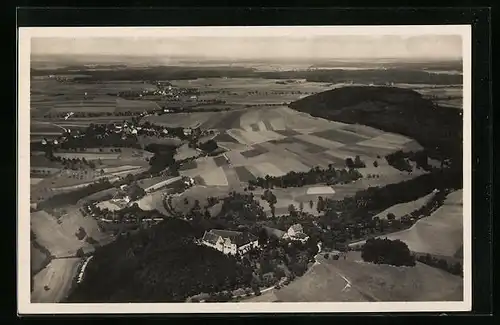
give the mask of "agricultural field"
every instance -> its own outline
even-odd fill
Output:
[[[32,241],[30,245],[30,259],[31,271],[33,272],[37,272],[42,269],[43,266],[45,262],[48,258],[48,256],[37,247]]]
[[[42,116],[49,113],[84,112],[95,112],[116,113],[126,111],[142,111],[149,109],[158,109],[159,107],[155,102],[146,100],[129,100],[109,95],[123,91],[138,90],[153,90],[157,88],[153,85],[147,84],[140,82],[103,82],[94,84],[76,83],[71,82],[63,83],[50,78],[36,79],[31,81],[31,90],[30,103],[32,116]]]
[[[271,95],[278,92],[284,94],[288,93],[298,95],[298,92],[307,94],[326,90],[329,84],[330,83],[322,83],[308,82],[303,79],[292,79],[293,82],[283,83],[284,80],[275,79],[253,78],[200,78],[193,80],[173,80],[172,84],[178,87],[195,88],[199,89],[201,93],[208,91],[225,91],[234,96],[248,94],[248,92],[256,92]]]
[[[285,302],[327,301],[332,302],[356,302],[363,301],[367,302],[388,301],[459,301],[463,299],[463,286],[461,278],[418,262],[415,267],[396,267],[388,265],[380,265],[363,262],[359,252],[349,252],[346,260],[328,260],[318,257],[318,262],[309,269],[307,273],[280,290],[275,290],[274,293],[279,300]],[[352,285],[346,288],[347,280]]]
[[[247,182],[258,177],[273,176],[281,176],[292,171],[305,172],[315,167],[328,168],[330,164],[337,168],[345,168],[345,158],[353,158],[358,154],[367,167],[357,169],[364,177],[350,184],[339,184],[327,190],[319,185],[314,189],[302,188],[272,189],[279,199],[275,209],[277,214],[288,214],[288,206],[292,204],[297,208],[303,203],[305,212],[317,214],[315,206],[318,196],[333,196],[339,199],[353,195],[358,191],[373,186],[382,186],[410,179],[427,172],[415,168],[412,173],[402,172],[389,165],[383,156],[398,150],[419,150],[423,148],[412,139],[361,125],[353,125],[329,121],[296,112],[286,107],[261,109],[249,109],[244,112],[233,112],[233,117],[239,115],[239,121],[233,121],[231,126],[239,124],[239,128],[232,127],[221,131],[215,138],[221,147],[228,149],[225,154],[215,157],[202,157],[183,165],[180,171],[181,175],[193,177],[198,185],[210,188],[224,188],[228,190],[242,190]],[[199,116],[206,120],[209,113],[194,113],[189,115],[193,124],[205,122],[195,120]],[[271,213],[267,202],[260,202],[266,211]],[[175,119],[179,114],[171,115],[170,123],[175,123]],[[312,199],[313,207],[308,206]]]
[[[74,257],[75,258],[53,259],[50,264],[34,276],[34,289],[31,295],[31,303],[57,303],[62,301],[68,293],[72,285],[74,279],[77,275],[78,267],[82,259]],[[48,290],[43,289],[46,285],[50,289]]]
[[[446,199],[442,207],[440,207],[429,216],[418,220],[411,228],[394,233],[381,236],[379,237],[394,240],[398,239],[406,243],[411,251],[417,253],[430,254],[436,256],[451,257],[455,257],[459,256],[463,245],[463,222],[462,189],[449,194]],[[395,210],[407,209],[407,207],[402,208],[402,204],[389,208],[388,210],[394,209]],[[364,241],[353,243],[349,246],[358,246],[363,245]],[[423,203],[429,195],[417,200]],[[410,206],[414,203],[404,203]],[[384,214],[383,211],[380,215]]]
[[[189,147],[188,144],[184,144],[177,148],[176,153],[174,157],[177,161],[179,160],[183,160],[189,158],[198,156],[200,154],[198,150],[194,149]]]
[[[365,163],[367,167],[359,169],[361,173],[368,178],[375,174],[380,175],[381,182],[384,183],[383,177],[401,176],[400,172],[388,165],[384,158],[378,158],[398,150],[417,150],[421,148],[419,144],[405,137],[358,125],[351,125],[306,117],[289,109],[282,107],[264,110],[249,110],[240,117],[240,125],[252,127],[256,125],[259,129],[246,130],[242,128],[231,128],[221,132],[216,138],[220,141],[220,146],[229,149],[223,156],[198,158],[194,161],[183,166],[181,174],[193,177],[198,176],[204,180],[203,184],[210,186],[221,186],[225,184],[224,176],[229,177],[226,172],[235,173],[240,182],[246,182],[250,179],[257,177],[272,176],[280,176],[292,171],[306,171],[317,166],[325,168],[332,164],[337,168],[345,167],[345,158],[354,158],[357,154]],[[265,115],[270,116],[284,115],[279,123],[275,120],[258,120]],[[282,125],[283,130],[266,129],[267,125],[271,127],[273,123]],[[307,129],[294,128],[302,120]],[[413,172],[413,177],[424,172],[418,170]],[[171,123],[175,122],[176,115],[172,115]],[[376,160],[379,167],[372,166]],[[196,119],[195,112],[190,118]],[[294,119],[295,123],[286,124]],[[299,118],[293,119],[294,113]],[[199,116],[207,116],[207,112]]]
[[[163,200],[165,193],[165,192],[160,190],[152,193],[150,193],[138,200],[133,202],[138,204],[139,208],[146,211],[155,210],[159,211],[161,213],[166,216],[169,216],[170,214],[165,208],[163,204]]]
[[[458,251],[462,249],[463,241],[463,222],[462,189],[449,195],[443,206],[442,206],[428,217],[423,218],[419,220],[409,229],[385,236],[392,240],[399,239],[407,244],[410,250],[419,253],[428,253],[432,255],[445,256],[456,256]]]
[[[31,213],[31,230],[35,233],[38,243],[49,251],[53,255],[57,258],[64,257],[74,256],[76,252],[79,248],[90,248],[93,246],[84,240],[79,240],[76,235],[80,227],[84,228],[88,236],[89,236],[101,243],[105,243],[109,241],[109,237],[100,231],[96,221],[91,218],[85,217],[79,212],[77,208],[71,208],[64,215],[59,218],[60,224],[57,217],[44,211],[39,211]]]

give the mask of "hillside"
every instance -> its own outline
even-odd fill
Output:
[[[95,253],[92,262],[88,264],[85,279],[69,298],[69,302],[183,302],[188,297],[203,292],[216,292],[249,284],[252,277],[251,270],[240,265],[236,260],[208,247],[198,245],[193,242],[195,231],[190,224],[179,219],[168,219],[154,227],[145,229],[125,237],[121,237],[111,244],[98,248]]]
[[[326,260],[318,257],[318,262],[303,276],[275,293],[278,300],[286,302],[321,301],[355,302],[364,301],[370,302],[379,301],[457,301],[462,299],[463,284],[461,278],[418,262],[415,267],[396,267],[388,265],[380,265],[362,262],[358,252],[350,252],[345,260]],[[346,286],[348,280],[351,286]]]
[[[402,134],[416,140],[428,150],[430,156],[443,159],[452,158],[459,168],[462,161],[462,117],[460,111],[435,105],[432,101],[423,98],[422,95],[412,90],[391,87],[353,86],[335,89],[312,95],[291,103],[290,108],[313,115],[314,116],[336,121],[353,124],[362,124],[377,128],[387,132]]]

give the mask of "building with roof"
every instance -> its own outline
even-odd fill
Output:
[[[234,255],[238,253],[242,255],[246,253],[252,249],[259,246],[258,238],[249,233],[245,232],[231,231],[225,230],[214,229],[205,232],[201,242],[204,245],[216,249],[225,254]]]
[[[287,239],[291,240],[300,241],[304,243],[309,239],[309,236],[304,233],[302,225],[298,224],[296,224],[291,226],[285,234],[284,233],[283,239]]]

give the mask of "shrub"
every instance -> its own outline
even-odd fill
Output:
[[[386,264],[398,266],[415,266],[415,259],[408,247],[405,243],[399,240],[379,239],[369,239],[362,248],[362,257],[364,261],[379,264]]]

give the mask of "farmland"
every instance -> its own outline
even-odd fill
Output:
[[[359,169],[364,178],[350,184],[340,184],[334,188],[335,195],[340,198],[371,186],[381,186],[418,176],[426,171],[416,169],[409,175],[390,166],[380,157],[395,151],[408,148],[410,143],[413,150],[421,149],[418,143],[406,137],[363,126],[333,122],[299,113],[285,107],[263,109],[255,108],[233,114],[232,121],[229,125],[221,126],[220,133],[216,138],[220,139],[219,145],[231,149],[222,156],[198,158],[182,166],[180,174],[198,179],[201,186],[216,187],[226,186],[228,190],[241,188],[250,180],[268,175],[273,176],[281,176],[290,172],[304,172],[316,167],[327,168],[330,164],[337,168],[345,168],[345,158],[352,158],[358,155],[367,166]],[[284,212],[288,204],[297,204],[317,198],[318,195],[308,195],[305,188],[290,197],[284,193],[282,200],[284,206],[276,210]],[[192,124],[202,124],[208,113],[168,115],[169,123],[176,124],[179,117],[181,123],[188,117]],[[254,124],[263,129],[259,131],[249,130]],[[167,115],[153,117],[155,123]],[[286,188],[285,193],[292,191]],[[240,128],[233,128],[237,124]],[[377,179],[371,175],[378,175]],[[373,167],[376,161],[377,167]]]
[[[430,216],[417,221],[414,226],[406,230],[386,236],[390,239],[399,239],[407,244],[412,251],[420,253],[428,253],[432,255],[443,256],[455,256],[461,248],[463,244],[463,220],[462,197],[462,191],[458,191],[449,195],[443,206],[438,209]]]
[[[345,68],[332,75],[324,69],[320,71],[257,72],[251,69],[197,69],[176,67],[89,70],[78,76],[66,76],[63,82],[40,76],[51,72],[36,71],[31,83],[31,134],[33,139],[56,137],[66,129],[81,130],[91,124],[131,121],[131,115],[147,111],[144,117],[133,119],[133,126],[148,132],[128,138],[143,149],[150,144],[162,144],[177,147],[169,169],[162,165],[160,170],[192,177],[196,184],[179,194],[169,195],[163,190],[154,191],[135,201],[140,209],[158,211],[166,216],[173,212],[187,215],[197,203],[213,216],[218,214],[223,204],[210,205],[209,197],[227,197],[231,191],[252,193],[267,216],[291,216],[291,205],[305,218],[326,219],[318,204],[318,199],[342,200],[356,195],[359,191],[401,182],[432,172],[409,161],[413,171],[401,171],[389,164],[385,156],[400,150],[417,152],[429,148],[446,148],[434,155],[433,166],[439,166],[444,156],[454,156],[459,133],[456,129],[462,89],[454,84],[461,76],[436,76],[417,73],[411,75],[423,84],[401,84],[401,89],[389,87],[342,87],[365,76],[364,72],[349,73]],[[384,265],[370,265],[360,261],[359,253],[351,252],[347,260],[332,261],[319,258],[306,274],[280,290],[273,290],[251,301],[384,301],[461,300],[461,279],[421,263],[413,268],[397,268]],[[80,261],[74,257],[78,248],[93,249],[93,245],[75,235],[81,227],[102,246],[114,240],[100,230],[96,220],[82,215],[78,208],[90,200],[99,201],[98,206],[113,211],[121,208],[110,199],[118,189],[104,187],[102,191],[83,198],[77,198],[62,211],[41,210],[31,213],[31,226],[39,244],[57,258],[34,277],[35,289],[31,299],[42,302],[62,301]],[[31,202],[40,202],[58,193],[70,192],[105,178],[112,181],[148,171],[153,153],[139,149],[119,148],[77,148],[53,151],[54,157],[91,162],[96,164],[66,168],[61,161],[51,161],[39,153],[31,155]],[[386,236],[404,241],[413,252],[453,257],[462,247],[462,209],[458,194],[451,194],[441,208],[408,229]],[[159,126],[207,130],[217,143],[223,150],[205,155],[201,147],[196,149],[190,137],[149,129],[146,122]],[[356,178],[335,182],[336,176],[318,177],[306,183],[286,184],[283,177],[328,169],[345,173],[356,172]],[[395,205],[383,211],[389,204],[374,212],[379,219],[385,219],[390,212],[398,219],[422,206],[432,197],[431,193],[416,200]],[[159,172],[136,182],[138,186],[145,189],[167,178]],[[367,81],[383,81],[390,78],[405,79],[404,75],[393,71],[383,72],[377,78],[373,68]],[[32,265],[41,265],[43,253],[33,246]],[[267,186],[277,198],[274,206],[262,198]],[[175,94],[168,94],[154,80],[163,80]],[[263,185],[255,180],[277,178],[272,185]],[[348,167],[348,160],[362,161],[358,167]],[[345,290],[345,276],[354,284],[350,290]],[[82,113],[66,120],[63,114],[68,112]],[[426,80],[445,84],[439,87],[426,84]],[[426,126],[424,117],[433,121]],[[166,196],[170,207],[163,205]],[[429,99],[442,106],[433,106]]]
[[[346,260],[340,259],[335,261],[317,257],[318,261],[305,275],[278,291],[273,292],[279,301],[288,302],[323,301],[351,302],[358,301],[372,302],[381,301],[461,301],[463,296],[462,292],[463,288],[461,278],[418,262],[415,267],[396,267],[388,265],[379,265],[362,262],[359,252],[350,252]],[[346,279],[351,283],[351,287],[346,287]]]
[[[418,220],[411,228],[394,233],[382,236],[380,237],[394,240],[399,239],[407,244],[410,250],[416,253],[430,254],[436,256],[455,257],[462,248],[463,242],[463,224],[462,189],[449,194],[444,202],[443,206],[440,207],[429,216]],[[385,211],[394,211],[395,216],[400,216],[401,212],[407,211],[408,207],[414,206],[415,202],[411,202],[394,206]],[[428,195],[416,201],[422,203],[428,200]],[[364,242],[357,242],[350,245],[357,246]],[[384,210],[380,215],[385,214]]]
[[[61,222],[59,225],[57,217],[44,211],[40,211],[31,213],[31,227],[36,236],[38,243],[47,249],[50,253],[56,257],[64,257],[73,256],[80,247],[85,247],[92,246],[85,241],[78,239],[75,235],[78,231],[79,227],[83,227],[88,235],[98,241],[106,242],[108,239],[106,235],[100,232],[98,228],[97,223],[94,219],[83,217],[77,209],[69,209],[65,215],[59,218]]]

